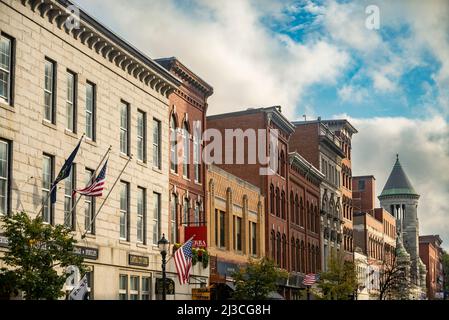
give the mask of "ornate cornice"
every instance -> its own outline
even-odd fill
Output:
[[[167,98],[182,82],[147,56],[116,35],[85,12],[79,8],[79,26],[70,28],[66,22],[71,17],[66,8],[75,5],[68,0],[21,0],[22,5],[39,14],[50,22],[87,47],[136,79]]]

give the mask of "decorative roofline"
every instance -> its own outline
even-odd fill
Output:
[[[42,18],[46,18],[51,23],[55,25],[72,37],[124,71],[160,94],[167,98],[182,82],[147,56],[118,36],[111,31],[69,0],[20,0],[23,6],[27,7],[34,12],[38,12]],[[79,22],[79,28],[68,28],[66,23],[67,19],[71,17],[67,9],[68,6],[76,6],[79,10],[80,17]]]
[[[317,182],[321,182],[325,179],[325,175],[322,173],[303,157],[299,154],[296,152],[290,152],[289,155],[289,161],[291,165],[302,170],[307,176],[307,174],[311,174],[312,178],[314,178]]]
[[[168,58],[164,58],[156,59],[154,60],[161,65],[169,71],[172,71],[179,77],[190,84],[206,96],[206,98],[212,95],[214,91],[213,92],[213,87],[206,82],[188,68],[175,57]]]

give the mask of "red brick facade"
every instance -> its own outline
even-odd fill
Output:
[[[192,72],[175,58],[164,58],[156,61],[182,80],[182,85],[169,96],[170,112],[168,116],[170,120],[170,132],[168,136],[170,143],[170,186],[169,241],[181,243],[185,241],[184,236],[185,227],[189,225],[205,225],[206,191],[206,167],[201,161],[195,169],[194,154],[197,147],[201,153],[204,146],[200,143],[195,145],[196,141],[201,141],[200,137],[206,123],[207,99],[213,92],[213,88]],[[187,140],[188,146],[188,162],[185,166],[184,155]],[[195,132],[195,123],[201,124],[197,130],[198,136]],[[177,144],[173,142],[176,136]],[[172,149],[176,153],[175,158]]]

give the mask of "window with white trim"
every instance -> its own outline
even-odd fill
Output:
[[[141,294],[141,300],[151,300],[151,278],[149,277],[142,277]]]
[[[141,187],[138,187],[137,198],[137,241],[141,243],[146,244],[146,189]]]
[[[85,122],[86,130],[85,128],[86,137],[94,141],[96,137],[96,122],[95,124],[96,118],[96,85],[90,82],[86,82],[86,101],[85,112],[86,120],[85,118],[86,124]]]
[[[11,167],[10,158],[10,143],[4,140],[0,140],[0,215],[4,215],[8,213],[9,209],[10,199],[9,195],[10,187],[10,165]]]
[[[153,195],[153,244],[156,246],[160,238],[161,230],[161,215],[160,204],[161,198],[160,200],[161,195],[158,193],[154,192]]]
[[[85,225],[85,230],[89,233],[94,234],[95,232],[95,224],[93,221],[92,223],[95,212],[95,197],[91,196],[84,196],[84,201],[85,207],[84,205]],[[86,167],[85,172],[85,179],[84,177],[85,186],[89,185],[94,174],[94,170],[88,169]]]
[[[44,100],[44,119],[54,124],[55,124],[55,119],[56,97],[55,93],[56,85],[56,63],[46,57],[45,61],[45,65]]]
[[[160,148],[161,142],[161,122],[158,120],[154,118],[153,121],[153,166],[159,169],[161,169],[161,152]]]
[[[76,91],[77,79],[76,74],[68,70],[66,79],[67,77],[66,102],[66,122],[67,120],[66,126],[68,130],[72,132],[76,132]]]
[[[122,275],[122,273],[119,277],[119,300],[127,300],[128,298],[128,275]]]
[[[173,193],[171,198],[170,205],[170,219],[171,235],[170,242],[173,243],[177,242],[177,225],[176,221],[177,205],[177,196],[174,194]]]
[[[128,155],[129,155],[129,104],[123,101],[121,101],[120,108],[120,149],[121,153]]]
[[[46,154],[44,154],[43,157],[42,183],[42,200],[43,206],[42,213],[43,223],[51,223],[52,219],[52,214],[53,208],[50,197],[51,185],[53,180],[54,164],[54,157]]]
[[[75,172],[76,168],[75,169],[75,164],[72,164],[72,169],[71,167],[70,173],[68,177],[64,179],[65,192],[64,195],[64,225],[69,228],[73,229],[75,220],[75,214],[72,210],[75,198],[75,194],[73,192],[75,189],[76,176]]]
[[[137,159],[143,162],[146,162],[146,113],[142,111],[138,110],[137,119]]]
[[[7,104],[11,104],[12,83],[13,81],[12,77],[13,57],[13,39],[1,32],[0,41],[0,101],[1,101]]]
[[[123,240],[129,240],[129,183],[122,181],[121,180],[120,197],[120,239]]]
[[[140,277],[136,276],[131,276],[130,279],[130,288],[129,292],[130,300],[139,300]]]
[[[170,161],[171,165],[170,167],[173,172],[176,173],[178,172],[178,163],[177,144],[176,121],[174,116],[172,115],[170,122]]]
[[[187,179],[189,179],[190,176],[189,171],[190,151],[190,134],[188,130],[188,126],[187,122],[184,122],[182,134],[183,138],[183,177]]]

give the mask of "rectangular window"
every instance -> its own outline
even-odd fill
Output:
[[[137,276],[131,276],[130,279],[130,290],[129,292],[130,296],[130,300],[139,300],[139,291],[140,278]]]
[[[86,120],[86,130],[85,128],[86,137],[95,142],[96,136],[96,85],[90,82],[86,82],[86,104],[85,109],[86,117],[85,122]]]
[[[14,40],[8,36],[1,32],[0,41],[0,101],[5,103],[11,105],[12,98],[13,76],[13,52]]]
[[[75,164],[73,164],[69,175],[64,181],[65,188],[64,199],[64,225],[70,229],[74,229],[75,223],[75,216],[76,216],[75,212],[72,212],[72,209],[75,202],[75,194],[73,194],[73,190],[77,187],[75,186],[76,178]]]
[[[129,104],[123,101],[122,100],[120,107],[120,149],[121,153],[128,155],[129,155]]]
[[[85,225],[85,229],[88,233],[95,234],[95,224],[93,221],[92,223],[95,212],[95,197],[91,196],[85,196],[84,198]],[[94,174],[94,170],[88,169],[86,167],[84,181],[85,183],[85,187],[89,185]]]
[[[54,124],[55,124],[56,94],[56,62],[47,58],[45,60],[45,75],[44,98],[44,119]]]
[[[77,113],[76,108],[77,86],[77,78],[76,74],[70,71],[67,71],[67,80],[66,113],[67,123],[66,125],[68,130],[75,133],[76,131],[76,115]]]
[[[219,230],[218,228],[220,215],[219,217],[219,210],[217,209],[215,209],[215,240],[215,244],[218,248],[219,244],[218,242],[219,236]]]
[[[11,149],[11,143],[4,140],[0,140],[0,215],[6,215],[10,210],[10,183],[11,161],[10,157]]]
[[[223,248],[225,247],[225,213],[224,211],[220,211],[220,247]]]
[[[129,241],[129,183],[122,181],[121,180],[120,197],[120,239]]]
[[[126,275],[120,275],[119,278],[119,300],[127,300],[128,298],[128,276]]]
[[[160,221],[160,214],[161,216],[160,207],[160,194],[155,192],[153,194],[153,244],[157,246],[158,240],[159,242],[161,228]]]
[[[257,224],[253,222],[250,222],[251,226],[251,254],[255,256],[256,254],[257,256]]]
[[[170,216],[171,236],[171,237],[170,241],[173,243],[177,242],[177,226],[176,222],[177,204],[177,197],[174,195],[172,195],[170,206],[171,213]]]
[[[194,176],[195,182],[200,183],[201,183],[201,151],[200,140],[199,135],[195,129],[194,141],[193,142],[194,162]]]
[[[235,239],[234,248],[238,251],[242,251],[242,218],[238,217],[235,217],[234,223],[235,223],[234,229],[235,235]]]
[[[54,174],[54,157],[46,154],[44,154],[43,157],[42,185],[42,196],[43,208],[42,212],[43,216],[43,221],[46,223],[51,223],[52,221],[53,209],[53,205],[51,205],[50,192]]]
[[[365,180],[359,180],[358,183],[358,190],[361,191],[365,190]]]
[[[137,199],[137,241],[146,244],[146,189],[139,187],[138,186]]]
[[[141,300],[151,300],[151,279],[148,277],[142,277],[141,296]]]
[[[160,151],[161,135],[161,124],[159,120],[155,119],[153,119],[153,166],[159,168],[157,169],[161,169],[161,159],[160,155],[161,149]]]
[[[139,110],[138,112],[137,119],[137,154],[138,160],[143,161],[141,162],[146,162],[146,144],[147,146],[146,139],[146,113]]]

